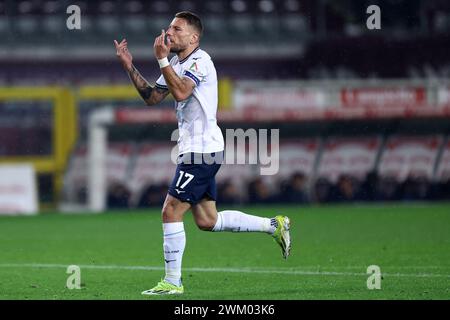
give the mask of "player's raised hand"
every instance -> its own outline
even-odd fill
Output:
[[[126,70],[130,70],[132,66],[132,56],[128,49],[127,44],[127,40],[123,39],[119,44],[115,39],[114,42],[116,49],[116,54],[119,59]]]
[[[154,53],[156,58],[158,59],[162,59],[168,56],[170,52],[170,40],[169,42],[168,40],[166,45],[165,39],[166,35],[164,30],[163,28],[161,34],[157,37],[155,38],[154,47]]]

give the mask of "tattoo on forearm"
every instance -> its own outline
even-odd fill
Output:
[[[149,99],[151,96],[153,89],[151,86],[149,86],[142,89],[138,89],[138,91],[141,96],[145,101]]]
[[[131,80],[136,88],[138,92],[145,101],[147,101],[151,96],[153,89],[154,89],[148,82],[139,72],[133,64],[131,69],[128,73]]]
[[[162,94],[166,94],[168,91],[168,89],[166,89],[154,86],[156,87],[153,88],[157,93]]]

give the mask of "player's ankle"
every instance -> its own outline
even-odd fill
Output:
[[[277,222],[276,218],[270,218],[270,233],[272,236],[275,232],[278,226],[278,220]]]
[[[171,278],[165,278],[164,280],[169,283],[175,286],[180,287],[182,286],[182,282],[181,278],[177,279]]]

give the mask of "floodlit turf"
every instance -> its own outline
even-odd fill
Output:
[[[271,299],[450,299],[450,204],[402,204],[307,207],[262,207],[242,208],[245,212],[267,216],[282,213],[290,216],[292,223],[292,255],[287,261],[283,260],[279,249],[269,235],[254,233],[211,233],[196,229],[190,213],[185,218],[187,245],[183,261],[185,294],[178,297],[143,297],[140,292],[154,285],[163,276],[162,231],[159,210],[111,212],[99,215],[75,215],[43,214],[33,217],[0,217],[0,299],[242,299],[260,300]],[[81,267],[81,289],[66,289],[67,266],[73,264]],[[378,265],[382,273],[381,290],[367,290],[368,265]]]

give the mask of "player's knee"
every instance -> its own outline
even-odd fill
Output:
[[[163,220],[165,220],[173,218],[175,210],[174,209],[173,205],[169,203],[168,203],[164,205],[161,212],[162,214]]]
[[[212,231],[215,225],[215,222],[209,219],[202,219],[197,221],[196,222],[196,223],[199,229],[203,231]]]

